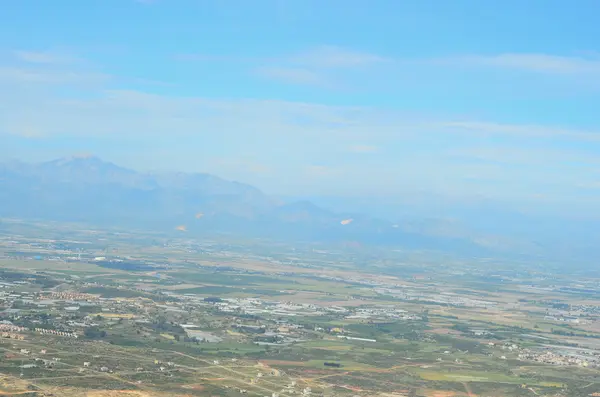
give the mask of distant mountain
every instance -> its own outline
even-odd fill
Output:
[[[393,219],[402,231],[409,236],[429,236],[428,247],[434,237],[439,239],[434,244],[438,249],[454,252],[461,251],[457,248],[466,241],[487,249],[488,254],[502,256],[534,258],[544,267],[551,262],[559,265],[568,263],[567,269],[576,262],[586,268],[600,255],[600,222],[594,213],[588,218],[567,217],[564,213],[525,212],[498,200],[473,197],[468,200],[451,200],[445,197],[415,192],[411,195],[399,197],[381,196],[365,196],[345,197],[323,196],[280,197],[280,200],[307,200],[322,208],[338,211],[368,213],[374,218]],[[459,243],[455,245],[447,243],[453,241]]]
[[[120,167],[112,163],[106,162],[94,156],[74,156],[72,157],[59,159],[43,163],[29,169],[33,171],[31,175],[40,177],[49,182],[69,184],[94,185],[111,185],[137,189],[149,190],[158,188],[159,187],[155,179],[148,175],[141,174],[129,169]]]
[[[247,184],[225,180],[213,175],[198,173],[172,173],[158,174],[140,173],[91,156],[77,156],[36,164],[29,164],[16,162],[0,164],[0,217],[12,217],[85,222],[101,225],[150,228],[158,230],[172,231],[178,226],[192,234],[222,232],[251,236],[333,242],[350,241],[423,249],[459,251],[465,253],[484,254],[499,248],[485,239],[474,240],[471,236],[458,233],[436,233],[408,224],[401,224],[364,215],[331,211],[306,200],[284,203]]]

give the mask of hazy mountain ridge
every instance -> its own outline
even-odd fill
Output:
[[[357,241],[369,244],[388,244],[420,249],[449,250],[485,255],[490,249],[501,251],[507,247],[488,236],[478,237],[477,241],[467,234],[452,232],[453,225],[443,233],[436,229],[448,227],[434,223],[425,228],[408,223],[404,224],[354,213],[336,213],[306,200],[284,203],[247,184],[229,181],[210,174],[167,173],[163,174],[140,173],[92,156],[59,159],[38,164],[14,163],[0,164],[0,216],[86,222],[124,226],[138,226],[156,229],[171,230],[183,224],[189,233],[225,232],[255,236],[322,241]]]

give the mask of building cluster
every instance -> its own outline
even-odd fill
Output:
[[[299,316],[319,316],[334,312],[345,312],[346,309],[337,307],[325,307],[313,304],[305,303],[299,303],[264,300],[259,298],[226,298],[210,304],[221,312],[228,313],[236,313],[252,315],[263,315],[292,317]],[[202,305],[206,305],[202,297],[194,296],[185,296],[188,300],[197,302]]]
[[[40,328],[34,328],[35,332],[42,334],[52,335],[59,336],[74,338],[78,338],[77,334],[73,332],[67,332],[54,330],[50,329]]]
[[[545,364],[561,366],[600,367],[600,352],[593,350],[578,348],[574,348],[558,346],[547,347],[538,349],[521,347],[514,343],[508,342],[501,344],[497,344],[489,341],[488,346],[499,348],[508,353],[502,353],[499,359],[507,360],[510,356],[522,361],[531,361]]]
[[[386,306],[370,307],[360,307],[353,310],[352,313],[345,317],[348,319],[379,320],[386,320],[390,319],[403,320],[422,320],[421,316],[406,311],[390,305],[384,305]]]
[[[440,293],[435,291],[425,290],[421,290],[414,287],[395,287],[388,286],[375,288],[374,291],[381,295],[391,296],[397,299],[405,301],[424,302],[458,307],[483,308],[493,307],[498,304],[495,302],[482,300],[456,294],[448,293]]]
[[[584,304],[579,304],[577,305],[571,305],[570,308],[570,312],[575,315],[600,315],[600,306],[596,305]]]
[[[221,312],[235,314],[263,316],[270,318],[286,317],[288,318],[310,316],[338,315],[342,318],[366,320],[380,320],[384,321],[393,319],[400,320],[421,320],[422,316],[400,309],[394,305],[380,305],[371,307],[363,306],[355,308],[349,308],[333,305],[320,305],[312,303],[299,303],[295,302],[266,300],[259,298],[224,298],[217,301],[208,303],[203,297],[189,294],[183,297],[188,305],[195,306],[211,306]],[[177,309],[172,307],[172,311]]]
[[[94,301],[98,299],[98,297],[94,295],[84,293],[74,292],[53,292],[49,294],[42,295],[39,299],[43,300],[45,299],[52,300],[75,301]]]
[[[6,339],[25,340],[25,336],[22,334],[7,332],[3,332],[0,334],[2,338]]]
[[[0,332],[13,332],[15,333],[24,332],[28,330],[26,328],[14,325],[9,321],[5,320],[3,320],[0,324]]]
[[[4,339],[26,340],[24,334],[22,333],[28,330],[26,328],[14,325],[10,321],[4,320],[0,322],[0,336]]]
[[[537,352],[526,349],[521,353],[518,354],[518,359],[525,361],[533,361],[546,364],[565,366],[599,367],[599,360],[597,356],[587,357],[584,355],[573,353],[575,354],[564,353],[553,351],[549,351]]]
[[[588,320],[582,319],[578,317],[570,316],[566,315],[568,316],[557,314],[559,315],[546,315],[544,316],[544,320],[557,322],[563,322],[583,325],[588,324],[591,322]]]
[[[20,301],[24,303],[32,303],[35,299],[35,294],[31,292],[25,291],[19,292],[9,289],[14,289],[24,284],[21,283],[29,284],[29,282],[22,282],[14,281],[10,283],[10,288],[9,288],[9,283],[3,283],[4,290],[0,290],[0,303],[3,303],[5,306],[10,305],[16,301]]]

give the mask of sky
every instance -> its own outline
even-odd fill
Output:
[[[393,197],[435,197],[454,202],[487,199],[526,211],[544,210],[579,216],[600,210],[600,33],[600,4],[595,0],[507,0],[500,2],[473,0],[326,0],[87,0],[17,1],[3,4],[0,45],[0,160],[42,161],[87,152],[124,166],[140,170],[172,170],[209,173],[252,184],[271,194]]]

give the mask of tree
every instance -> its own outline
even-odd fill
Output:
[[[89,327],[85,329],[84,333],[84,337],[88,339],[98,339],[106,337],[106,332],[107,331],[101,330],[96,326],[92,326],[94,327]]]

